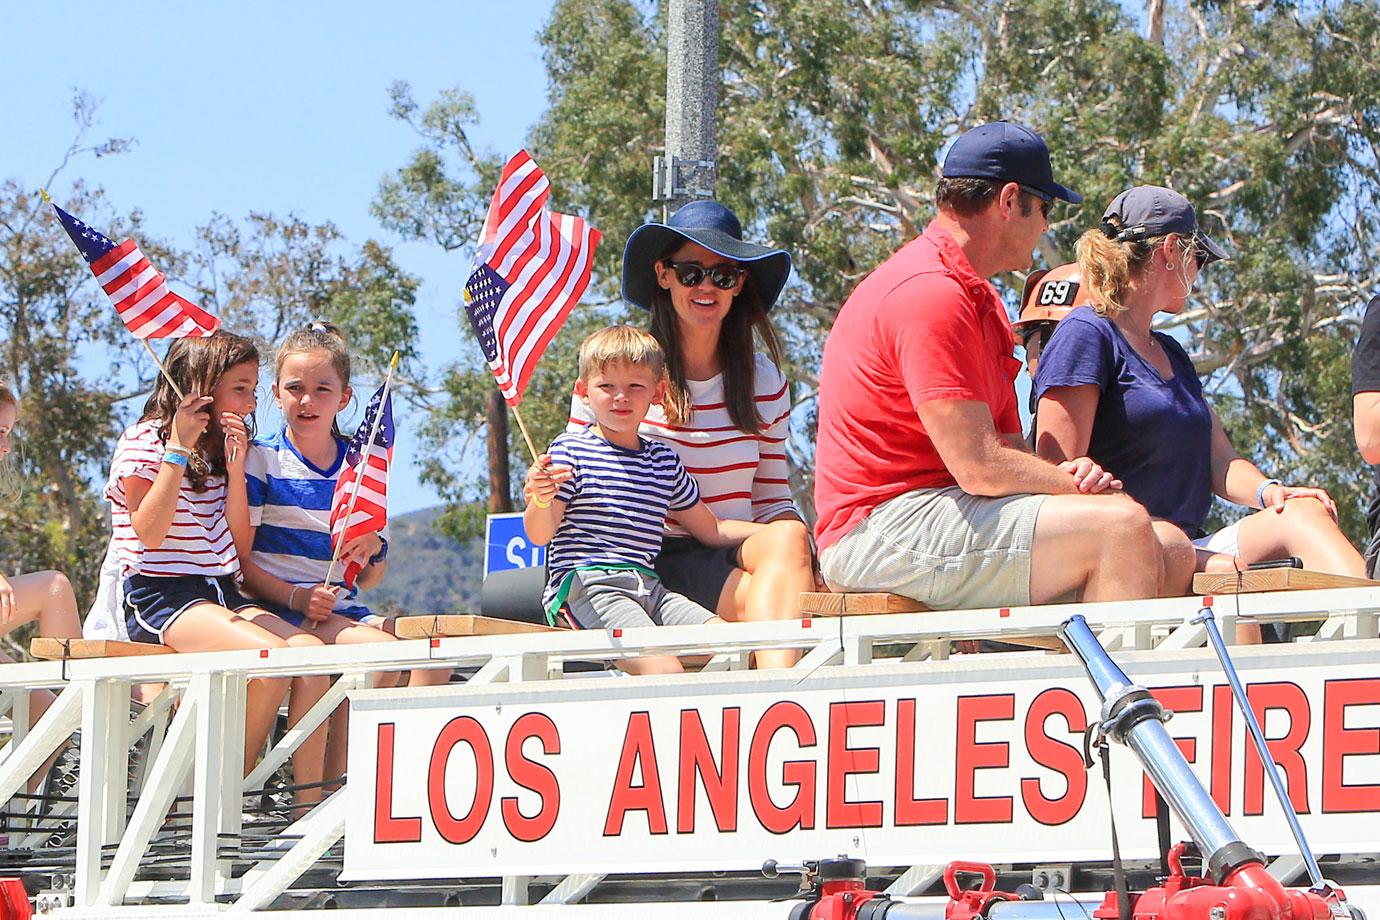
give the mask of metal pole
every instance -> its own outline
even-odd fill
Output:
[[[719,0],[669,0],[667,10],[667,75],[665,156],[657,159],[654,169],[654,198],[662,202],[667,216],[689,201],[714,196],[717,149],[717,132],[719,9]]]
[[[1060,628],[1060,636],[1083,665],[1104,704],[1101,717],[1107,735],[1133,749],[1151,780],[1197,844],[1218,884],[1234,869],[1248,862],[1260,862],[1262,858],[1242,842],[1202,785],[1162,723],[1168,716],[1161,705],[1143,688],[1135,685],[1109,656],[1080,614],[1068,618]]]
[[[1308,871],[1315,889],[1322,889],[1325,884],[1320,868],[1308,844],[1277,767],[1236,670],[1228,653],[1211,608],[1205,606],[1191,622],[1203,625],[1230,685],[1235,699],[1282,809]]]

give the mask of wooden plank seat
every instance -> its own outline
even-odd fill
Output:
[[[1207,595],[1322,589],[1335,588],[1380,586],[1380,581],[1295,568],[1275,568],[1271,569],[1249,570],[1238,573],[1197,573],[1193,579],[1194,594]]]
[[[910,598],[894,594],[879,592],[836,593],[832,592],[801,592],[799,600],[801,613],[813,616],[840,616],[922,612],[929,611],[928,607]]]
[[[80,659],[175,654],[175,650],[165,645],[115,640],[83,639],[66,639],[38,637],[31,641],[30,653],[34,658],[47,660]]]
[[[439,614],[397,617],[393,620],[394,632],[399,639],[408,639],[540,633],[557,631],[557,628],[539,624],[467,614]]]
[[[930,612],[930,608],[912,598],[884,592],[802,592],[799,599],[800,610],[804,615],[821,617],[926,612]],[[1024,636],[1001,639],[1007,644],[1054,651],[1063,651],[1065,647],[1062,641],[1055,636]]]

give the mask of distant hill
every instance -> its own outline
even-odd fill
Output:
[[[428,508],[394,518],[390,522],[390,541],[387,575],[378,587],[362,595],[362,599],[378,613],[402,613],[479,612],[484,548],[482,535],[464,543],[439,533],[434,526],[441,508]]]

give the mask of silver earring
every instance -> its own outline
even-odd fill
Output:
[[[1171,271],[1175,270],[1176,266],[1171,263],[1166,263],[1166,270]]]

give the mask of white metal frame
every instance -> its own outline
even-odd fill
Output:
[[[903,661],[947,658],[950,639],[1000,639],[1053,634],[1065,617],[1082,613],[1110,650],[1155,649],[1168,653],[1205,644],[1202,630],[1188,623],[1205,602],[1201,597],[1144,601],[810,619],[798,621],[611,631],[586,631],[417,640],[311,649],[277,649],[15,664],[0,666],[0,709],[9,709],[13,723],[11,742],[0,753],[0,801],[8,800],[74,731],[81,730],[74,907],[52,916],[154,916],[146,897],[181,898],[208,911],[253,912],[266,909],[343,836],[346,797],[333,795],[288,829],[262,859],[237,879],[218,851],[219,835],[239,833],[242,792],[260,787],[330,712],[374,671],[437,667],[474,669],[469,685],[560,679],[564,661],[610,660],[647,654],[711,655],[703,674],[684,677],[691,692],[695,682],[714,681],[714,671],[744,669],[753,649],[792,647],[806,652],[797,667],[805,680],[818,667],[867,664],[882,647],[905,649]],[[1323,620],[1315,641],[1375,639],[1380,615],[1380,588],[1351,588],[1217,597],[1212,600],[1224,633],[1230,637],[1237,614],[1261,622]],[[246,680],[255,677],[325,673],[343,675],[326,697],[241,781]],[[134,881],[136,870],[189,775],[192,783],[190,875],[183,881]],[[604,876],[580,875],[560,879],[541,904],[570,905],[588,895]],[[57,690],[59,698],[33,728],[27,731],[27,691],[41,687]],[[891,893],[904,896],[931,884],[937,866],[915,866],[898,878]],[[164,682],[167,688],[135,718],[129,718],[132,685]],[[503,903],[528,904],[530,878],[504,879]],[[149,739],[145,761],[131,777],[129,750],[145,734]],[[117,848],[108,866],[103,864],[103,847]],[[126,797],[137,797],[126,821]]]

